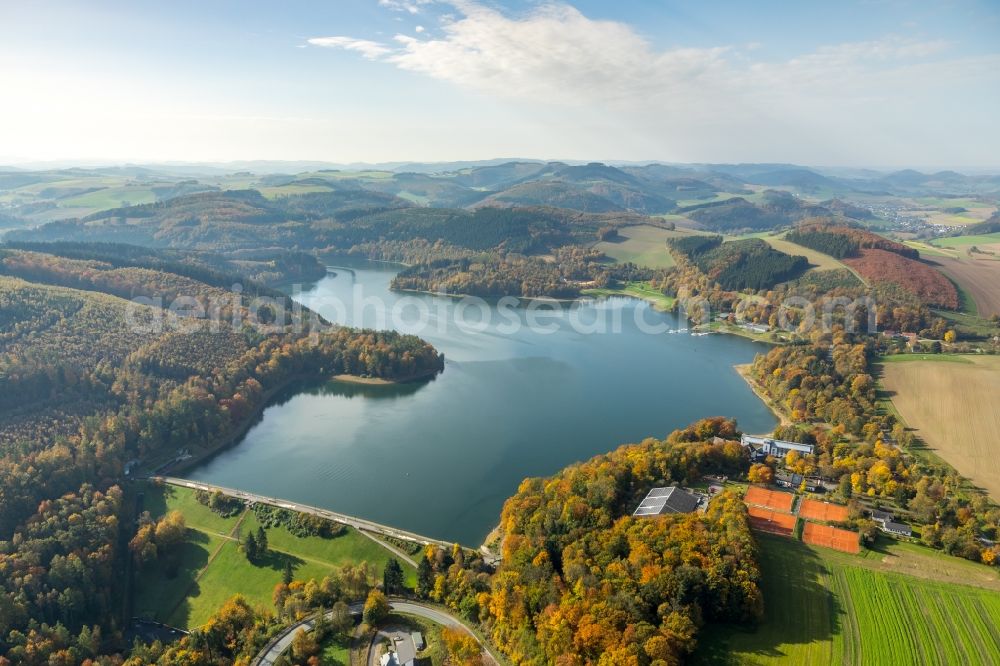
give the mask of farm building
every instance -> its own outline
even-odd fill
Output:
[[[700,501],[698,497],[676,487],[653,488],[635,510],[633,516],[637,517],[692,512],[696,509]]]
[[[814,445],[803,444],[770,438],[753,436],[745,434],[741,436],[741,445],[751,451],[751,457],[765,457],[769,455],[776,457],[783,457],[793,450],[801,454],[810,455],[814,453]]]

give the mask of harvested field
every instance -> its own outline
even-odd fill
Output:
[[[751,526],[757,530],[783,536],[791,536],[794,530],[797,518],[791,514],[773,511],[765,508],[754,506],[748,506],[748,510]]]
[[[850,531],[810,522],[806,522],[803,527],[802,541],[807,544],[820,546],[848,553],[855,554],[860,552],[859,536],[857,532]]]
[[[956,257],[934,257],[933,262],[939,266],[942,271],[966,290],[975,302],[980,317],[988,318],[1000,313],[1000,252],[996,255],[979,255],[971,253]]]
[[[1000,467],[996,463],[1000,450],[1000,439],[996,436],[1000,429],[1000,356],[963,356],[954,358],[957,362],[938,362],[915,359],[883,364],[882,384],[890,394],[893,404],[908,426],[914,428],[921,439],[960,473],[988,491],[996,501],[1000,498]]]
[[[830,522],[842,522],[848,520],[849,516],[849,512],[846,506],[817,501],[818,500],[804,499],[799,504],[798,515],[803,518],[819,521]]]
[[[790,513],[794,502],[795,496],[789,493],[774,491],[758,486],[751,486],[747,490],[743,500],[749,505],[755,505],[772,509],[779,512]]]

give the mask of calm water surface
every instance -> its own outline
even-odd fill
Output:
[[[419,333],[446,355],[446,371],[430,382],[392,386],[367,386],[331,383],[285,396],[271,405],[242,441],[191,472],[190,478],[328,508],[431,536],[477,546],[497,522],[502,503],[526,476],[548,475],[573,462],[649,436],[660,437],[699,418],[714,415],[734,416],[743,429],[756,433],[773,429],[776,420],[733,369],[734,364],[750,362],[765,346],[734,336],[642,333],[635,316],[650,326],[680,328],[674,315],[658,313],[641,301],[615,298],[577,308],[578,321],[588,325],[621,317],[621,333],[585,334],[574,330],[567,310],[540,319],[556,332],[521,331],[501,334],[510,323],[494,306],[484,314],[490,320],[484,332],[463,331],[453,324],[439,328],[439,320],[453,318],[457,302],[449,298],[390,292],[393,267],[371,265],[339,270],[294,296],[331,320],[351,325],[390,326],[392,308],[405,298],[403,330],[420,314],[416,302],[430,314],[431,326]],[[483,312],[466,307],[464,315],[482,329]],[[355,311],[359,296],[364,299],[364,311]]]

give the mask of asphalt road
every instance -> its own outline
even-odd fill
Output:
[[[453,544],[360,518],[286,500],[259,495],[245,491],[205,483],[170,477],[156,477],[168,484],[211,492],[218,491],[225,495],[249,502],[266,504],[303,513],[315,515],[365,531],[424,544],[434,544],[450,549]]]
[[[315,623],[315,618],[302,621],[287,628],[262,651],[253,662],[253,666],[272,666],[281,654],[289,649],[296,633],[299,629],[312,630]],[[394,612],[415,615],[432,621],[444,626],[465,628],[464,624],[459,620],[443,610],[413,602],[397,600],[390,600],[390,606]],[[485,645],[480,642],[483,652],[494,664],[500,663]],[[350,605],[351,614],[360,615],[364,605],[359,602]]]

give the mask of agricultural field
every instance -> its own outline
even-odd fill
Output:
[[[758,236],[776,250],[791,255],[805,256],[811,266],[810,271],[817,271],[841,269],[847,268],[842,262],[824,253],[801,246],[785,239],[783,234],[775,236],[766,234]]]
[[[894,407],[909,427],[914,428],[921,440],[963,475],[988,491],[994,499],[1000,499],[1000,469],[995,462],[1000,452],[1000,440],[995,436],[1000,430],[1000,410],[997,406],[1000,393],[1000,357],[988,356],[939,357],[934,362],[915,355],[901,355],[882,365],[882,384],[889,393]],[[950,358],[955,362],[941,362]]]
[[[758,534],[765,606],[765,619],[753,630],[736,627],[712,627],[701,636],[693,663],[712,665],[756,664],[763,665],[840,664],[893,665],[897,664],[996,663],[1000,660],[1000,643],[995,638],[1000,630],[1000,597],[994,590],[922,579],[880,570],[878,560],[826,550],[783,538]]]
[[[948,237],[936,239],[930,243],[934,246],[942,248],[960,248],[973,245],[980,246],[987,246],[993,244],[1000,244],[1000,233]]]
[[[916,208],[908,211],[911,215],[925,219],[928,224],[953,226],[957,227],[975,224],[986,220],[997,210],[996,206],[986,202],[967,198],[954,198],[921,197],[911,200]],[[964,207],[963,211],[951,210]]]
[[[974,302],[976,313],[985,318],[1000,314],[1000,251],[995,255],[986,255],[968,254],[957,257],[935,257],[934,261],[942,271],[968,293]]]
[[[670,230],[650,225],[634,225],[620,228],[618,232],[620,238],[614,241],[602,241],[596,244],[595,248],[619,263],[631,263],[652,268],[666,268],[674,265],[674,261],[665,243],[668,239],[691,234],[682,230]]]
[[[292,184],[272,187],[257,187],[258,191],[264,196],[270,199],[276,199],[280,197],[325,192],[331,192],[331,187],[320,184],[312,184],[290,183]]]
[[[260,562],[250,563],[239,547],[237,537],[256,530],[259,524],[253,511],[246,510],[238,516],[223,518],[198,502],[192,490],[170,486],[148,485],[145,490],[144,506],[155,518],[175,509],[184,514],[188,529],[186,540],[171,557],[170,567],[158,562],[141,570],[136,577],[134,615],[152,618],[185,629],[200,626],[232,595],[241,594],[256,605],[270,607],[274,587],[281,579],[286,563],[290,563],[296,580],[319,579],[344,566],[367,562],[379,576],[392,553],[368,537],[349,527],[345,533],[331,538],[294,536],[283,526],[267,528],[269,552]],[[415,585],[416,573],[412,566],[401,561],[407,585]]]

